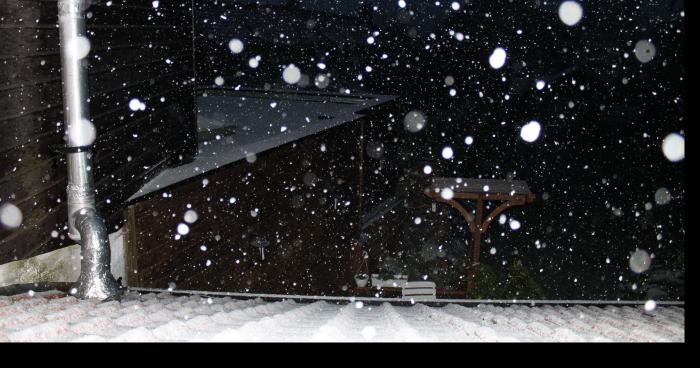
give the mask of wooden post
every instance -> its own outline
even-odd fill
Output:
[[[482,195],[479,195],[476,205],[476,226],[470,229],[472,237],[472,254],[471,261],[468,265],[467,276],[467,292],[473,290],[480,261],[480,246],[483,229],[482,227],[483,217],[483,211],[484,199]]]
[[[476,208],[476,228],[472,235],[474,240],[473,249],[472,267],[477,268],[480,262],[480,250],[481,236],[483,232],[483,213],[484,199],[482,195],[480,195],[477,201]]]
[[[472,185],[458,188],[450,184],[454,191],[453,198],[449,199],[442,198],[438,191],[447,186],[441,185],[435,187],[439,190],[425,192],[426,196],[438,202],[448,204],[459,211],[467,222],[472,236],[472,254],[467,267],[467,292],[473,290],[476,277],[480,264],[480,252],[482,236],[488,229],[495,217],[509,208],[526,204],[534,201],[534,196],[524,182],[513,182],[494,180],[466,179],[460,182],[472,182]],[[495,201],[502,202],[484,219],[484,205],[485,201]],[[457,200],[476,200],[475,215],[471,213]],[[451,180],[455,178],[443,178],[435,180]],[[486,186],[490,186],[490,190],[482,190]],[[514,190],[514,185],[518,185],[518,191]]]

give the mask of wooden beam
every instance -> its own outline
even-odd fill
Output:
[[[466,210],[467,209],[454,199],[448,200],[442,198],[439,194],[430,192],[432,193],[426,193],[428,196],[438,202],[449,204],[460,212],[467,222],[471,233],[474,233],[478,231],[474,216]]]
[[[476,217],[477,231],[472,234],[474,242],[473,247],[472,262],[472,266],[475,267],[480,263],[480,250],[481,236],[484,232],[482,227],[483,217],[483,213],[484,199],[482,195],[477,199],[476,210]]]
[[[482,232],[485,233],[488,229],[495,218],[497,216],[504,211],[512,207],[523,204],[516,202],[512,201],[508,201],[501,204],[495,209],[491,212],[483,223],[481,227]]]
[[[476,276],[480,262],[480,248],[482,237],[488,230],[492,222],[499,214],[512,207],[522,205],[533,202],[536,197],[532,194],[514,194],[479,192],[455,192],[452,198],[448,200],[443,198],[437,191],[426,191],[424,195],[438,202],[449,204],[460,212],[467,222],[472,236],[472,253],[471,260],[467,270],[467,292],[474,286],[473,280]],[[499,201],[504,202],[497,206],[484,220],[484,201]],[[476,200],[476,216],[470,213],[457,199],[472,200]]]

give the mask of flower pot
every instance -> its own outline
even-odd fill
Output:
[[[368,283],[369,277],[367,274],[358,274],[354,276],[356,284],[359,287],[366,287],[367,283]]]

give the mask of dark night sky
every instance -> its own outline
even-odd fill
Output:
[[[296,1],[220,1],[196,8],[199,43],[199,84],[213,83],[216,76],[224,76],[228,85],[285,87],[280,75],[283,68],[292,62],[311,78],[311,85],[302,89],[314,91],[314,75],[331,72],[331,83],[326,90],[396,95],[411,108],[425,113],[429,125],[419,133],[405,133],[398,143],[384,142],[388,163],[408,151],[415,170],[422,171],[422,162],[433,162],[434,175],[499,178],[511,177],[527,181],[538,199],[533,205],[509,211],[508,215],[522,222],[519,231],[496,223],[489,236],[491,242],[483,248],[497,247],[495,256],[485,252],[483,261],[498,264],[519,259],[531,269],[551,297],[570,298],[643,299],[651,286],[650,278],[665,271],[681,271],[670,279],[677,281],[684,272],[685,212],[684,162],[670,162],[661,151],[662,139],[673,132],[685,135],[685,66],[683,1],[581,1],[585,17],[573,27],[565,26],[556,14],[560,1],[460,1],[460,10],[452,10],[450,1],[408,0],[404,10],[394,1]],[[630,270],[628,256],[638,247],[654,254],[651,271],[638,276]],[[541,123],[542,133],[534,143],[527,143],[520,138],[520,128],[533,119]],[[639,40],[650,40],[657,52],[652,60],[643,64],[633,53]],[[497,46],[507,50],[506,66],[496,70],[489,66],[488,57]],[[243,53],[232,56],[226,44],[235,36],[246,44]],[[666,205],[655,204],[655,192],[662,187],[669,190],[673,199]],[[662,287],[668,299],[682,298],[684,291]],[[447,145],[456,152],[452,160],[441,159],[440,152]],[[248,58],[260,54],[262,62],[256,70],[248,67]],[[445,86],[446,76],[454,77],[454,87]],[[535,88],[538,79],[547,82],[543,90]],[[474,143],[468,146],[463,140],[472,135]],[[325,71],[316,66],[319,61],[326,65]],[[373,34],[374,44],[366,41]]]

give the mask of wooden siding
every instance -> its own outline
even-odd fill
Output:
[[[163,165],[189,159],[196,150],[192,24],[192,0],[162,1],[156,10],[150,0],[111,0],[99,0],[88,9],[87,29],[91,44],[89,59],[90,113],[98,132],[93,165],[99,210],[107,219],[109,230],[123,223],[123,202]],[[0,0],[0,132],[0,205],[9,202],[20,208],[24,219],[20,229],[0,229],[0,264],[30,257],[71,244],[65,235],[66,214],[65,203],[66,169],[63,155],[52,150],[52,145],[63,145],[61,74],[56,0]],[[131,98],[138,98],[146,104],[147,110],[134,113],[127,107]],[[51,236],[53,230],[58,231],[58,237]]]
[[[129,207],[127,259],[130,286],[168,288],[173,282],[177,289],[329,295],[343,294],[343,285],[349,286],[351,249],[359,231],[360,222],[361,164],[361,130],[365,122],[359,119],[258,154],[253,164],[244,159],[223,168],[150,195]],[[177,228],[189,206],[197,212],[199,219],[191,225],[189,233],[177,239]],[[271,243],[262,262],[259,249],[251,245],[251,237],[262,237]]]

